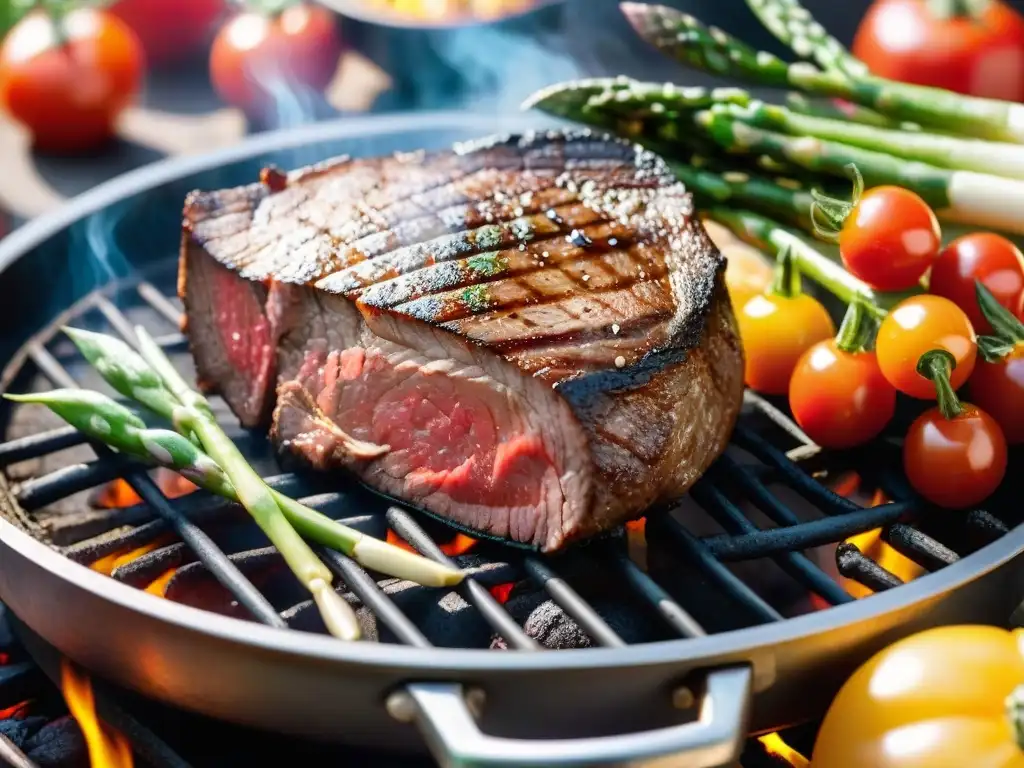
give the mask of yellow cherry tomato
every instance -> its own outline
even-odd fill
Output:
[[[764,394],[781,395],[788,393],[791,376],[802,355],[815,343],[833,337],[836,331],[833,321],[821,303],[809,295],[797,294],[791,297],[770,293],[762,293],[751,296],[737,311],[737,320],[745,355],[745,384],[755,390]]]
[[[929,630],[902,640],[873,657],[847,681],[830,707],[819,732],[812,757],[811,768],[1024,768],[1024,750],[1017,740],[1019,711],[1015,714],[1008,701],[1024,683],[1024,630],[1009,631],[987,626],[955,626]]]
[[[742,306],[752,295],[765,292],[773,280],[773,268],[766,258],[756,249],[744,243],[737,241],[722,246],[721,250],[727,259],[725,278],[727,288],[734,307]]]

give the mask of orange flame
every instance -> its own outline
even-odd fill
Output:
[[[93,562],[90,568],[106,575],[111,575],[115,569],[133,560],[170,543],[172,539],[168,534],[156,538],[151,542],[125,553],[116,552],[105,556]]]
[[[773,733],[760,737],[758,739],[768,754],[785,762],[794,768],[809,768],[810,762],[801,754],[787,744],[778,733]]]
[[[498,584],[490,588],[489,592],[499,604],[504,605],[508,601],[515,586],[515,582],[509,582],[507,583]]]
[[[126,481],[120,478],[112,481],[103,486],[92,501],[93,506],[106,509],[130,507],[142,503],[141,499]],[[196,490],[197,486],[186,478],[170,470],[160,467],[155,472],[155,481],[159,487],[168,498],[177,498],[188,494]]]
[[[27,700],[18,703],[10,707],[0,710],[0,720],[12,719],[23,719],[28,716],[28,712],[31,701]]]
[[[102,723],[96,715],[93,691],[89,678],[66,659],[61,659],[61,672],[62,690],[70,712],[77,722],[84,736],[90,757],[91,768],[133,768],[133,760],[130,745],[126,738],[119,732]]]
[[[461,533],[457,533],[453,539],[448,542],[439,545],[442,552],[447,556],[452,557],[464,554],[470,551],[477,545],[478,541],[473,538]],[[386,533],[386,539],[387,543],[415,553],[417,551],[393,531],[389,528]]]
[[[176,572],[177,568],[171,568],[162,574],[145,588],[145,591],[160,597],[165,597],[167,588],[169,584]]]

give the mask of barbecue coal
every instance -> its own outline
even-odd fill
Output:
[[[483,141],[434,155],[416,153],[375,160],[336,160],[289,174],[288,185],[257,185],[190,195],[185,207],[180,289],[187,313],[187,329],[202,385],[221,393],[245,426],[272,426],[273,439],[319,469],[351,468],[373,486],[487,536],[507,538],[551,551],[635,517],[652,503],[681,495],[722,450],[742,399],[742,360],[722,276],[724,262],[694,216],[690,197],[659,158],[625,143],[584,133],[549,133]]]

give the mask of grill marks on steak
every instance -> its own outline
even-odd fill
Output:
[[[368,482],[470,529],[551,549],[622,522],[655,502],[683,492],[723,448],[742,396],[742,361],[721,276],[722,260],[693,216],[689,197],[657,157],[624,143],[580,133],[517,137],[483,142],[431,156],[419,153],[374,160],[340,160],[290,174],[287,188],[273,193],[261,185],[191,196],[186,204],[181,285],[194,352],[203,383],[220,391],[246,425],[265,423],[276,379],[280,384],[272,435],[318,467],[351,467]]]

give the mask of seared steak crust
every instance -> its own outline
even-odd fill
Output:
[[[186,307],[189,334],[203,386],[220,391],[245,425],[265,425],[275,401],[273,437],[321,468],[346,466],[380,489],[401,496],[466,528],[551,550],[640,514],[648,505],[683,493],[723,449],[742,397],[742,359],[722,278],[723,261],[694,217],[690,197],[659,158],[635,146],[582,132],[541,134],[484,140],[433,155],[418,153],[368,160],[341,159],[289,174],[286,182],[190,195],[186,201],[180,291]]]

